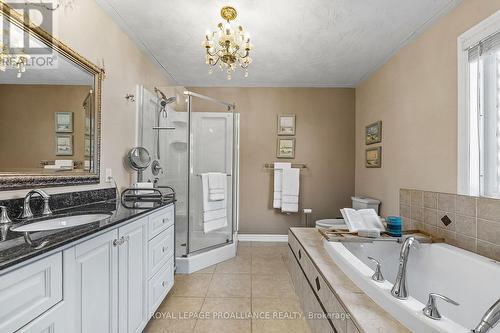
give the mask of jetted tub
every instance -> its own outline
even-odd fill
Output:
[[[399,300],[389,294],[397,274],[401,244],[394,242],[352,243],[329,242],[325,240],[324,245],[332,259],[352,281],[380,306],[412,331],[419,333],[446,332],[454,333],[469,332],[477,325],[488,308],[500,298],[500,263],[456,247],[441,243],[423,244],[411,248],[407,268],[407,284],[410,297],[406,300]],[[439,320],[433,320],[423,315],[422,311],[431,292],[445,295],[459,303],[458,307],[437,298],[437,306],[443,318]],[[371,279],[375,264],[366,258],[370,255],[381,262],[382,272],[387,281],[378,283]],[[489,332],[500,333],[500,324]]]

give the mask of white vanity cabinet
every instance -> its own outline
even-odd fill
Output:
[[[0,332],[39,333],[67,333],[71,332],[88,333],[141,333],[152,315],[173,285],[174,279],[174,206],[173,204],[129,222],[125,222],[118,227],[89,238],[66,249],[31,263],[0,276]]]
[[[65,251],[64,255],[68,264],[64,269],[65,280],[71,285],[74,306],[74,332],[88,333],[101,332],[118,333],[118,247],[116,243],[119,231],[115,229],[79,244]]]
[[[141,332],[148,320],[147,303],[147,285],[148,249],[147,238],[148,220],[147,217],[124,226],[118,229],[118,242],[122,243],[118,247],[119,269],[118,276],[119,280],[118,295],[118,307],[119,329],[119,333],[130,333]]]

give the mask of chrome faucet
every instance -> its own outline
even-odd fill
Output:
[[[21,217],[24,219],[28,219],[33,217],[33,214],[30,207],[30,201],[32,196],[34,195],[38,195],[43,199],[44,203],[43,211],[42,215],[46,216],[52,214],[52,212],[50,208],[49,203],[50,196],[44,191],[39,189],[34,189],[36,190],[32,190],[27,193],[24,199],[23,212]]]
[[[500,319],[500,299],[499,299],[488,309],[482,318],[480,323],[471,331],[474,333],[485,333],[492,329],[496,326]]]
[[[399,266],[398,272],[396,278],[396,280],[390,293],[395,297],[403,300],[408,298],[409,294],[407,288],[407,281],[406,277],[407,263],[410,251],[410,248],[414,242],[418,242],[415,237],[410,236],[405,239],[402,245],[400,253]]]

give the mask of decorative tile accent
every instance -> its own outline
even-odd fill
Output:
[[[437,237],[444,238],[446,243],[477,253],[492,259],[500,261],[500,199],[480,198],[469,196],[412,189],[400,189],[400,214],[403,218],[403,230],[418,229]],[[446,225],[442,220],[449,220],[450,224]]]

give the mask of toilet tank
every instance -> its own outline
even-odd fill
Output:
[[[355,210],[364,209],[368,209],[373,208],[376,212],[378,216],[379,213],[379,208],[380,202],[379,200],[367,197],[358,196],[354,196],[350,198],[352,199],[352,208],[357,209]]]

